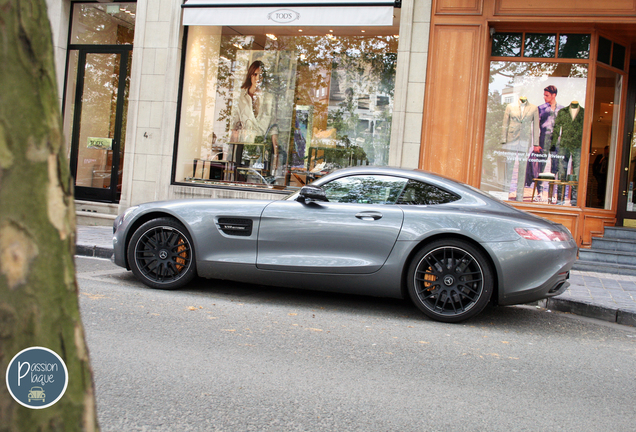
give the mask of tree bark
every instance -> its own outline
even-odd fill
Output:
[[[92,375],[80,315],[73,257],[75,241],[75,219],[69,168],[65,153],[57,94],[50,27],[45,0],[0,0],[0,362],[3,382],[11,358],[22,350],[32,346],[46,347],[58,353],[67,365],[69,377],[66,393],[55,405],[44,409],[28,409],[13,400],[6,388],[0,391],[0,431],[98,431]]]

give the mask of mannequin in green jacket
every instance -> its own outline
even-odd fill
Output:
[[[583,130],[584,110],[577,101],[572,101],[570,105],[560,110],[555,118],[554,131],[552,138],[552,147],[555,148],[559,157],[558,170],[558,179],[561,181],[567,181],[567,167],[570,160],[572,161],[572,169],[571,174],[576,181],[579,173]],[[576,206],[577,186],[572,186],[571,204]],[[558,198],[563,201],[563,196]]]

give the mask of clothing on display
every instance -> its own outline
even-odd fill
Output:
[[[558,169],[558,180],[562,181],[577,180],[579,174],[584,118],[584,108],[579,105],[578,102],[572,102],[569,106],[562,109],[558,112],[555,122],[552,140],[552,145],[559,156]],[[576,205],[577,195],[577,187],[572,185],[570,199],[571,205]],[[559,201],[563,202],[566,197],[559,197]]]
[[[538,107],[528,102],[527,99],[522,97],[516,102],[507,105],[504,115],[502,131],[502,138],[503,148],[509,152],[506,158],[506,183],[510,188],[511,193],[516,189],[516,201],[523,201],[524,196],[525,186],[529,186],[526,180],[526,171],[528,158],[533,146],[538,145],[540,133]],[[513,180],[515,176],[515,167],[517,167],[516,172],[516,188],[513,187]]]
[[[533,151],[530,155],[526,174],[526,184],[531,184],[535,178],[538,178],[540,173],[544,172],[546,168],[545,166],[550,155],[550,151],[555,122],[557,114],[565,106],[556,103],[553,110],[551,103],[545,103],[538,106],[539,120],[540,125],[539,146],[534,146]],[[547,169],[551,173],[556,174],[558,167],[558,161],[555,150],[552,154],[550,165]],[[538,190],[540,195],[543,189],[540,184]]]

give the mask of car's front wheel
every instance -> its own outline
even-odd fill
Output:
[[[175,289],[183,287],[195,277],[196,271],[195,255],[192,240],[186,228],[179,221],[169,218],[157,218],[149,221],[140,226],[134,233],[127,248],[127,258],[132,271],[138,279],[150,287],[162,289]]]
[[[417,253],[409,266],[407,284],[410,296],[415,305],[426,315],[436,320],[449,323],[463,321],[476,315],[482,311],[489,301],[492,294],[494,281],[492,268],[489,261],[482,252],[467,242],[455,239],[433,241]]]

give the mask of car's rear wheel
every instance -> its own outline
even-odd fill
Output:
[[[455,239],[433,241],[417,253],[409,266],[407,284],[411,299],[420,310],[429,317],[442,322],[459,322],[475,316],[482,311],[489,301],[492,294],[494,280],[490,262],[482,252],[467,242]]]
[[[195,255],[192,240],[184,225],[172,218],[158,218],[147,222],[140,226],[134,233],[128,245],[127,256],[130,267],[137,278],[150,287],[162,289],[178,289],[190,282],[195,277],[196,271]]]

